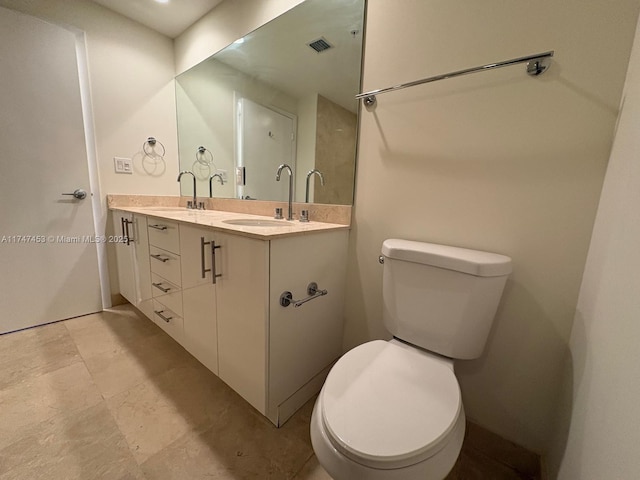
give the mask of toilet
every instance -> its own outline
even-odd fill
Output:
[[[460,390],[454,371],[453,359],[475,359],[482,353],[508,276],[511,272],[511,259],[503,255],[448,246],[397,239],[387,239],[382,244],[383,281],[382,292],[384,325],[394,337],[391,341],[374,340],[361,345],[344,354],[332,368],[314,406],[310,429],[312,444],[319,462],[334,480],[412,480],[443,479],[453,467],[460,452],[465,432],[465,417]]]

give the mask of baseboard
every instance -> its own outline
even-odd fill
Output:
[[[488,430],[468,420],[464,444],[463,448],[471,448],[494,460],[503,464],[523,475],[523,477],[542,480],[547,477],[542,476],[543,469],[540,455],[530,451],[523,447],[503,438],[499,435]]]
[[[123,305],[129,303],[121,294],[117,293],[118,294],[111,294],[111,304],[112,306],[116,306]]]

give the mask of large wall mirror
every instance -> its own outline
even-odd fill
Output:
[[[294,180],[294,200],[300,202],[350,205],[353,201],[358,113],[359,105],[355,98],[360,86],[365,0],[307,0],[175,78],[176,88],[180,167],[196,174],[198,196],[208,196],[211,188],[212,196],[217,197],[285,201],[288,197],[288,180],[286,172],[276,183],[276,170],[284,162],[292,168]],[[184,182],[180,189],[184,195],[192,195],[192,182]]]

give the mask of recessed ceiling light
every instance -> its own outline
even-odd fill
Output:
[[[170,0],[154,0],[158,3],[164,4],[168,4]]]

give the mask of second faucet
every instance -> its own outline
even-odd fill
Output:
[[[287,169],[289,176],[289,183],[288,204],[288,213],[287,220],[293,220],[292,201],[293,183],[293,177],[292,170],[290,166],[286,164],[283,164],[278,167],[276,174],[276,181],[280,181],[282,169]]]

